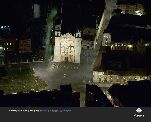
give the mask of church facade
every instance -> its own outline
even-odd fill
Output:
[[[65,61],[73,63],[80,63],[81,47],[81,39],[82,41],[81,33],[82,32],[78,31],[74,34],[67,33],[65,34],[61,34],[61,25],[59,29],[59,27],[55,29],[55,39],[54,54],[54,60],[52,61],[57,62],[65,62]]]

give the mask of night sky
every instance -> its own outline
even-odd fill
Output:
[[[95,13],[99,12],[99,8],[101,7],[102,9],[102,0],[72,0],[72,3],[71,0],[1,0],[0,3],[0,14],[1,18],[0,20],[1,24],[3,22],[8,23],[6,22],[11,22],[18,21],[16,22],[25,21],[29,21],[29,20],[32,15],[31,10],[32,10],[32,6],[31,8],[33,2],[37,2],[41,4],[47,3],[49,2],[51,4],[57,4],[62,1],[64,1],[64,3],[68,3],[69,1],[69,4],[74,6],[77,5],[78,5],[77,7],[81,6],[83,11],[80,10],[81,12],[86,12],[83,14]],[[72,7],[71,5],[71,12],[79,13],[75,10],[74,12]]]
[[[31,7],[31,1],[29,0],[1,0],[0,3],[1,1],[0,8],[0,15],[1,17],[0,22],[3,23],[20,23],[25,21],[29,21],[29,20],[31,16],[31,13],[30,12],[32,8]],[[29,19],[27,19],[28,17]]]
[[[60,2],[61,0],[1,0],[0,3],[0,15],[1,17],[0,22],[5,22],[9,21],[8,22],[16,20],[24,20],[29,21],[25,18],[29,18],[32,14],[31,13],[31,8],[32,10],[31,6],[34,1],[39,1],[40,4],[42,4],[47,1],[49,1],[49,3],[54,3],[56,4]],[[100,11],[99,7],[103,7],[102,5],[104,1],[105,0],[62,0],[63,1],[67,1],[65,2],[72,1],[72,2],[69,3],[75,4],[73,3],[77,3],[73,1],[78,1],[81,4],[79,5],[84,5],[86,9],[87,9],[88,6],[89,8],[89,10],[86,10],[85,11],[83,7],[83,12],[87,12],[88,15],[91,11],[92,12],[96,13]],[[149,10],[151,9],[150,7],[151,1],[149,0],[138,0],[140,1],[145,4],[145,5],[147,8],[147,10]],[[119,0],[122,1],[127,1],[125,0]],[[150,11],[147,13],[151,13]]]
[[[41,4],[42,7],[43,5],[48,3],[51,4],[56,4],[54,5],[61,3],[61,1],[64,1],[64,5],[65,4],[63,9],[64,11],[63,15],[65,20],[64,24],[66,27],[69,26],[76,26],[78,22],[79,25],[89,24],[89,23],[93,17],[92,18],[93,14],[95,16],[102,15],[102,13],[104,9],[104,0],[1,0],[0,3],[1,3],[0,6],[0,24],[11,24],[15,25],[16,28],[20,28],[27,25],[28,24],[30,24],[32,20],[32,4],[35,2],[37,2]],[[151,13],[151,10],[150,5],[151,1],[147,0],[137,0],[139,1],[145,5],[147,12],[147,13],[150,17]],[[122,0],[120,1],[124,1],[126,0]]]

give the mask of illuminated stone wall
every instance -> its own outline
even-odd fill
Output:
[[[142,75],[143,76],[135,75],[123,75],[123,76],[116,74],[118,75],[108,75],[103,72],[95,71],[93,71],[93,82],[98,83],[96,82],[103,83],[127,83],[127,81],[135,81],[144,80],[148,79],[148,76]]]
[[[111,42],[111,34],[109,33],[104,33],[103,36],[102,46],[108,46]]]
[[[122,10],[122,14],[128,14],[139,15],[140,16],[145,14],[145,11],[143,5],[141,4],[130,5],[126,4],[121,4],[117,5],[117,8]]]
[[[82,49],[81,44],[81,40],[82,40],[81,36],[81,32],[77,32],[75,35],[75,37],[76,37],[74,42],[75,48],[75,55],[74,53],[75,58],[75,62],[73,63],[80,63],[81,47]]]
[[[68,33],[63,35],[59,35],[61,34],[59,33],[60,34],[56,33],[57,37],[56,35],[55,40],[54,57],[54,62],[61,62],[65,61],[75,63],[80,63],[81,46],[81,31],[80,33],[76,33],[73,37],[72,35]]]
[[[54,62],[61,62],[60,51],[60,37],[55,37],[55,41],[54,54]]]
[[[114,42],[114,39],[112,42],[111,35],[110,33],[104,33],[103,36],[102,46],[110,46],[111,48],[111,50],[126,50],[133,51],[133,50],[134,44],[133,46],[130,42],[126,41],[128,42]]]
[[[124,42],[122,43],[112,43],[111,46],[111,50],[126,50],[133,51],[133,45],[129,43]]]

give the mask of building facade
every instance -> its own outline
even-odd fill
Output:
[[[18,40],[19,39],[15,38],[11,37],[13,38],[0,38],[0,44],[3,48],[4,52],[17,52],[18,50]]]
[[[88,27],[84,27],[83,30],[82,43],[82,49],[86,50],[89,49],[87,50],[91,49],[89,50],[94,49],[94,41],[96,34],[96,28]]]
[[[116,42],[116,40],[113,41],[112,38],[111,33],[104,33],[103,36],[102,46],[108,46],[112,49],[110,50],[127,50],[132,51],[133,50],[133,46],[130,42],[130,41],[123,42],[125,41],[120,42]]]
[[[75,63],[80,63],[81,46],[81,40],[82,40],[81,36],[81,32],[79,31],[75,34],[73,35],[69,33],[67,33],[62,35],[60,31],[56,30],[58,31],[55,31],[55,40],[54,55],[54,62],[63,62],[65,61]]]
[[[117,8],[122,10],[122,14],[126,14],[139,15],[140,16],[145,14],[145,10],[143,5],[141,4],[132,4],[134,5],[130,4],[119,4],[118,3]]]
[[[111,74],[113,73],[109,74],[108,72],[98,71],[93,71],[93,82],[98,83],[110,83],[108,84],[113,83],[117,83],[126,84],[128,80],[129,81],[137,81],[150,79],[149,75],[145,75],[133,74],[127,74],[121,75],[117,73],[118,74]]]

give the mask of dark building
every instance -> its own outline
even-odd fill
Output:
[[[143,69],[141,70],[147,73],[147,74],[150,73],[150,70],[149,70],[151,66],[150,63],[150,52],[151,32],[151,26],[150,20],[148,16],[144,16],[126,15],[118,15],[112,17],[109,24],[107,28],[104,32],[104,34],[109,34],[111,37],[110,44],[108,45],[112,51],[109,51],[109,48],[107,52],[103,54],[102,67],[103,65],[105,69],[112,70],[123,71],[124,69],[128,71],[131,69]],[[106,37],[105,36],[103,41],[106,43],[105,40]]]
[[[144,0],[117,0],[117,4],[128,4],[126,3],[132,4],[139,3],[143,3]]]
[[[87,84],[86,87],[86,93],[85,102],[85,106],[90,107],[113,107],[112,103],[111,103],[107,97],[99,87],[95,85],[91,85]]]
[[[126,47],[129,48],[128,45],[132,45],[134,47],[136,46],[138,42],[143,41],[144,45],[146,44],[149,48],[149,44],[151,41],[151,26],[150,20],[148,16],[143,16],[127,15],[117,15],[112,17],[108,26],[104,32],[104,36],[103,38],[102,45],[111,46],[113,44],[114,46],[112,47],[116,47],[115,46],[118,42],[120,46],[116,46],[119,47],[123,47],[123,49],[125,48],[124,45],[124,43]],[[110,36],[110,38],[106,37],[108,36]],[[133,50],[133,48],[129,49],[132,50]],[[107,36],[106,35],[107,33]]]
[[[44,91],[37,92],[33,91],[32,91],[28,93],[22,93],[10,94],[4,95],[4,92],[2,91],[0,91],[0,100],[1,98],[0,105],[2,107],[80,107],[80,93],[78,92],[73,92],[71,86],[72,85],[62,85],[61,87],[60,85],[60,90]]]
[[[110,95],[111,95],[115,105],[119,106],[120,107],[150,107],[151,105],[151,95],[149,94],[151,91],[151,81],[143,80],[145,81],[128,81],[128,85],[122,85],[116,84],[110,87],[108,91],[109,91]]]
[[[129,51],[110,51],[112,52],[103,53],[102,58],[102,62],[101,67],[105,70],[113,70],[121,72],[130,72],[132,69],[132,72],[135,68],[135,71],[139,71],[140,69],[146,73],[149,74],[151,73],[150,68],[151,68],[150,61],[151,56],[150,55],[146,53],[146,54],[133,53]]]

